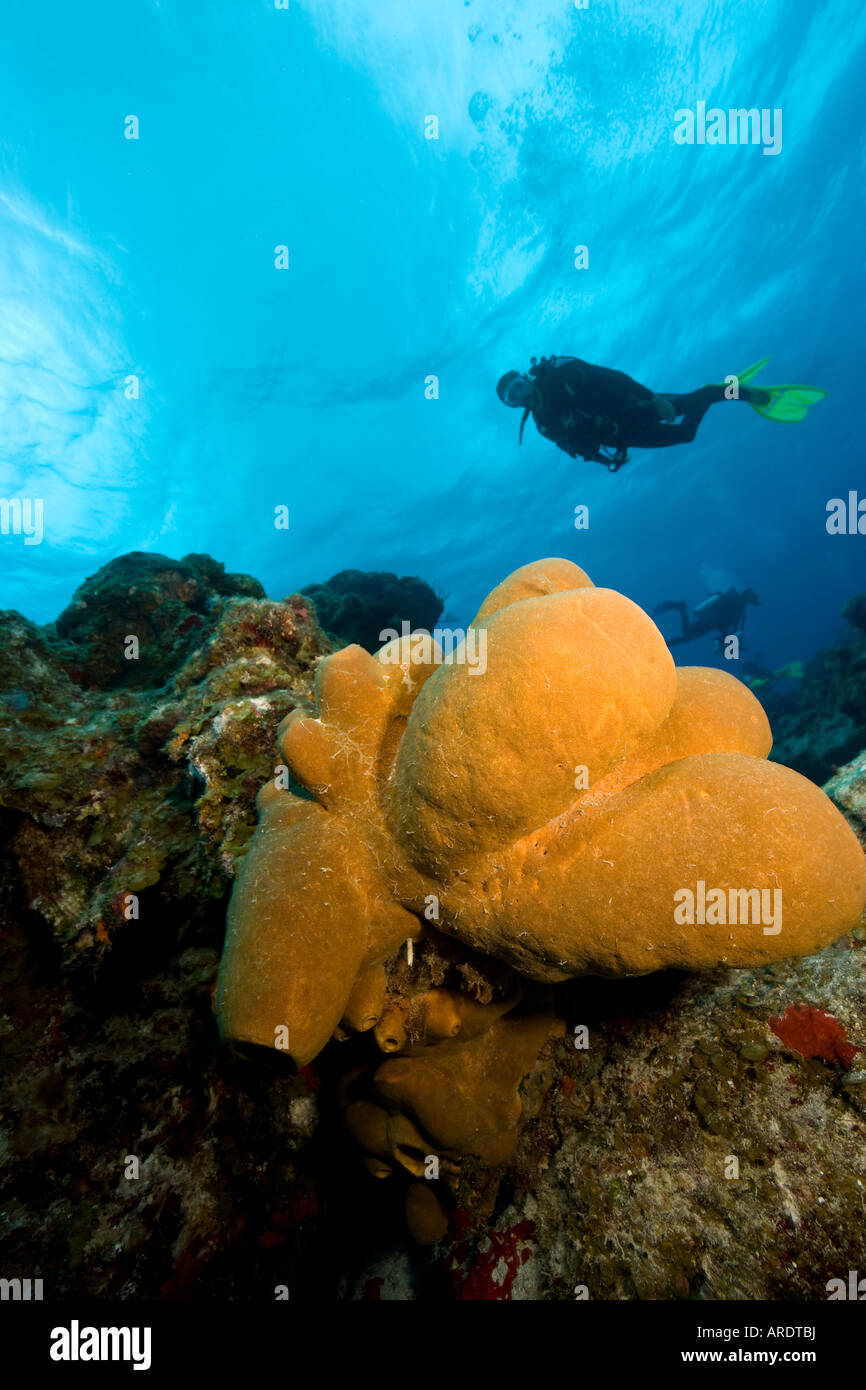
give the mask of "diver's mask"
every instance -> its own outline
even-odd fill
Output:
[[[503,398],[505,404],[510,407],[528,407],[534,394],[535,388],[531,380],[525,376],[518,375],[509,384],[505,390]]]

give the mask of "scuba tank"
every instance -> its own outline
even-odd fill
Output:
[[[554,356],[537,358],[533,356],[530,360],[529,375],[533,377],[542,389],[544,377],[548,372],[555,371],[560,363],[573,362],[579,360],[571,356],[560,357]],[[611,444],[598,446],[596,461],[603,463],[611,473],[616,473],[629,459],[627,448]],[[533,409],[528,405],[523,412],[519,432],[519,443],[522,444],[525,425]],[[576,409],[576,413],[587,419],[595,419],[586,412]],[[617,426],[612,422],[607,422],[610,432],[617,433]]]

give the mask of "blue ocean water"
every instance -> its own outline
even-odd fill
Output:
[[[57,615],[84,576],[126,550],[204,551],[261,579],[274,598],[347,567],[419,573],[446,596],[446,614],[465,624],[486,591],[520,563],[563,554],[649,609],[666,597],[697,601],[717,586],[756,587],[763,603],[747,620],[748,651],[771,666],[808,655],[840,632],[839,606],[866,583],[866,537],[826,534],[827,499],[865,492],[862,359],[865,9],[853,0],[672,0],[664,5],[638,0],[428,0],[250,0],[91,0],[79,5],[50,1],[6,10],[0,64],[0,496],[44,499],[44,541],[0,536],[0,602],[43,622]],[[554,352],[625,370],[657,391],[687,391],[772,355],[765,380],[814,382],[831,392],[801,425],[769,424],[744,405],[711,409],[693,445],[635,455],[618,475],[567,457],[529,426],[518,448],[518,419],[493,394],[501,372]],[[698,104],[782,111],[782,147],[677,144],[675,112]],[[677,654],[719,664],[708,639]],[[589,505],[589,530],[573,527],[575,505]],[[290,529],[274,529],[277,506],[289,507]],[[575,269],[575,246],[588,247],[589,268]]]

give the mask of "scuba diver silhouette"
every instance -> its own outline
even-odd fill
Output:
[[[735,397],[733,384],[708,385],[691,392],[657,394],[624,373],[590,364],[574,357],[533,357],[528,374],[511,370],[501,377],[495,390],[505,406],[524,409],[519,438],[521,444],[526,421],[531,413],[540,433],[573,457],[605,464],[613,473],[629,461],[628,448],[661,448],[693,441],[705,414],[712,404],[728,399],[741,399],[767,419],[790,422],[804,419],[810,406],[827,394],[822,389],[799,385],[756,387],[749,384],[770,359],[766,358],[738,375]]]
[[[751,588],[740,592],[733,588],[724,592],[716,592],[710,595],[693,609],[693,617],[689,617],[686,603],[682,601],[666,601],[658,605],[650,615],[654,618],[667,611],[676,610],[680,615],[682,630],[681,635],[666,639],[668,648],[688,643],[710,633],[718,633],[715,642],[715,650],[721,651],[725,638],[734,635],[742,638],[745,622],[746,610],[749,605],[760,606],[758,594]]]

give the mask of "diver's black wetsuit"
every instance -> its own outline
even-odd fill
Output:
[[[705,635],[717,633],[717,647],[727,635],[743,636],[747,606],[758,603],[757,596],[752,589],[740,592],[733,588],[727,591],[711,594],[695,607],[693,617],[689,618],[687,604],[682,601],[666,601],[653,610],[654,617],[671,610],[679,612],[681,624],[681,634],[666,639],[668,647],[673,647],[691,642]]]
[[[545,358],[529,369],[542,396],[542,404],[531,411],[539,432],[573,457],[609,462],[598,452],[601,446],[625,451],[628,447],[651,448],[665,447],[693,441],[706,410],[713,404],[725,399],[725,386],[709,385],[686,394],[662,393],[682,419],[673,424],[660,420],[652,391],[622,372],[601,367],[570,357]],[[741,391],[741,398],[747,399],[747,392]]]
[[[654,448],[663,447],[693,441],[704,415],[711,405],[726,399],[724,385],[708,385],[684,394],[662,392],[658,394],[671,402],[679,417],[684,417],[676,423],[670,423],[659,420],[652,411],[642,411],[640,418],[633,416],[626,429],[628,446]]]

